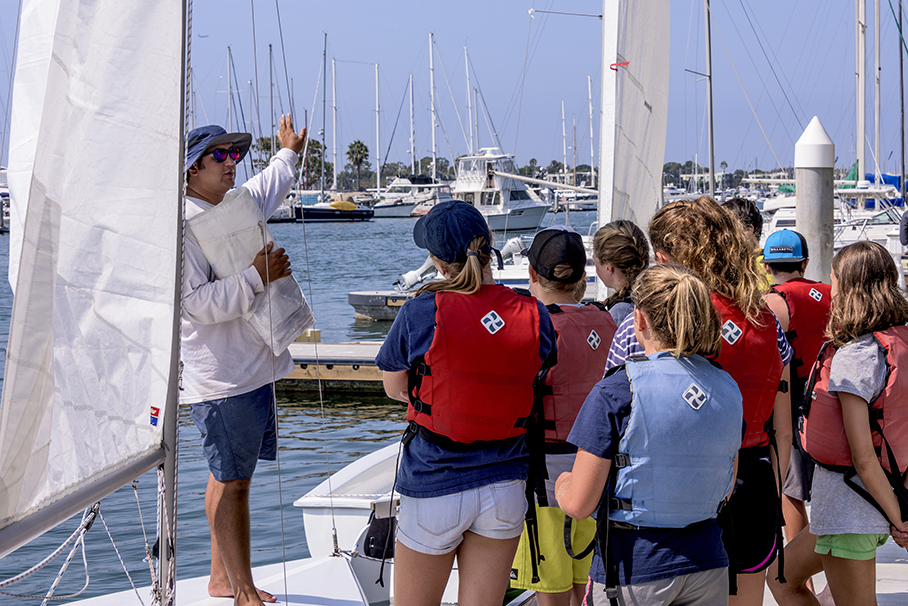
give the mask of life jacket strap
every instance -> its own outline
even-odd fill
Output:
[[[631,500],[617,497],[609,497],[609,511],[633,511],[633,505]]]
[[[615,453],[613,460],[613,467],[617,469],[628,467],[631,465],[631,460],[629,455],[625,453]]]

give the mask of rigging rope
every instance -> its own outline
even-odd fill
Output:
[[[745,7],[743,0],[739,0],[743,11],[764,56],[776,81],[779,86],[788,105],[796,119],[802,131],[804,128],[803,123],[800,117],[795,110],[788,95],[779,78],[772,61],[771,61],[761,40],[757,33],[750,16]]]
[[[716,19],[711,19],[713,25],[726,53],[747,101],[756,120],[779,167],[783,167],[763,127],[751,102],[746,90],[740,77],[719,29],[716,24]],[[711,16],[712,16],[712,12],[709,8]]]
[[[6,588],[31,576],[45,567],[74,541],[73,552],[81,542],[83,551],[83,561],[85,566],[86,582],[84,587],[77,593],[66,596],[60,596],[50,599],[67,599],[80,595],[88,585],[88,569],[84,554],[84,536],[91,527],[100,510],[100,503],[95,503],[92,507],[85,510],[79,526],[57,549],[40,562],[29,569],[13,577],[0,582],[0,588]],[[0,595],[5,595],[10,597],[40,599],[44,599],[48,596],[14,594],[0,591]],[[58,575],[62,574],[63,570]]]
[[[9,120],[11,115],[11,110],[10,106],[13,84],[13,75],[14,71],[12,67],[15,63],[17,55],[22,9],[22,0],[19,0],[14,38],[13,55],[11,58],[11,67],[9,72],[7,102],[4,111],[4,121],[2,135],[0,139],[0,166],[3,166],[3,152],[5,147],[4,143],[8,133]]]

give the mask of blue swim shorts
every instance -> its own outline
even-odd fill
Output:
[[[208,461],[210,472],[217,481],[224,482],[252,477],[258,459],[275,461],[277,448],[273,399],[271,383],[253,391],[232,397],[190,404],[191,417],[201,434],[204,453]]]

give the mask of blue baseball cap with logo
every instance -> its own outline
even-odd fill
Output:
[[[240,163],[249,149],[253,140],[250,133],[228,133],[223,127],[216,125],[208,125],[193,129],[189,133],[187,140],[187,156],[184,170],[188,170],[202,155],[210,147],[230,142],[240,150],[240,158],[235,162]]]
[[[775,261],[782,262],[794,262],[803,260],[809,258],[808,247],[805,238],[798,232],[786,229],[777,231],[769,235],[766,240],[763,251],[763,262],[770,263]]]
[[[413,237],[417,246],[427,250],[440,260],[449,263],[466,261],[467,246],[475,237],[484,236],[491,240],[490,230],[483,215],[472,205],[462,201],[456,200],[437,204],[424,216],[419,219],[414,227]]]

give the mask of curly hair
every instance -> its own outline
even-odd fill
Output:
[[[757,326],[763,326],[765,321],[762,313],[764,309],[762,278],[757,271],[749,238],[741,230],[739,221],[729,212],[707,195],[696,199],[676,201],[661,208],[653,217],[649,226],[649,234],[654,250],[664,252],[676,262],[694,271],[711,291],[732,300],[743,313],[748,321]]]
[[[736,197],[725,201],[721,206],[732,213],[744,226],[752,228],[756,242],[761,238],[763,226],[763,217],[756,205],[752,200]]]
[[[606,308],[626,298],[639,274],[649,266],[650,258],[650,250],[645,234],[637,225],[630,221],[621,219],[611,222],[603,226],[595,233],[593,241],[593,253],[595,258],[600,264],[609,263],[624,274],[627,280],[627,285],[610,296],[604,303]]]
[[[833,300],[827,331],[827,335],[837,346],[841,346],[862,335],[908,322],[908,301],[898,285],[898,270],[891,256],[885,248],[875,242],[859,241],[842,248],[832,261],[832,270],[837,282],[837,293]]]
[[[633,298],[638,308],[646,317],[659,345],[667,348],[676,358],[685,355],[697,354],[710,356],[719,354],[721,340],[721,324],[711,300],[708,288],[691,270],[676,264],[662,264],[646,269],[637,279],[632,290]]]

